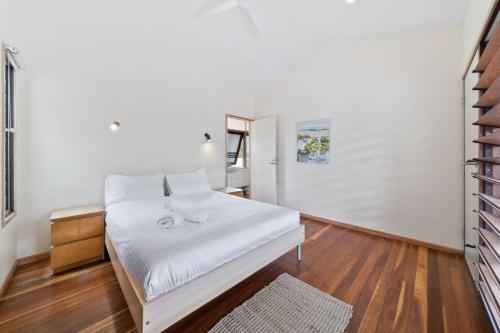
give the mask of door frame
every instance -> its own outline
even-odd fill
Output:
[[[224,127],[225,131],[224,135],[225,141],[224,148],[225,146],[224,153],[224,170],[225,180],[224,187],[227,188],[228,186],[227,160],[227,151],[228,129],[228,119],[235,119],[245,121],[249,123],[248,130],[248,136],[250,139],[248,150],[249,152],[249,160],[251,159],[250,148],[252,140],[251,137],[251,126],[253,119],[231,114],[225,114],[225,120],[224,118],[225,123]],[[251,163],[248,163],[247,168],[248,168],[249,176],[248,197],[250,200],[252,196],[251,189]]]

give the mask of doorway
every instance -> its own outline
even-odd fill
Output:
[[[276,117],[269,117],[253,120],[231,115],[226,115],[226,122],[225,126],[226,136],[226,152],[225,156],[226,170],[226,193],[243,193],[243,197],[249,199],[273,204],[277,204],[277,165],[276,152],[277,148],[276,129]]]
[[[235,193],[243,192],[243,198],[251,199],[250,174],[250,129],[251,119],[231,115],[227,115],[225,120],[226,150],[225,156],[226,174],[225,181],[226,193],[236,192]]]

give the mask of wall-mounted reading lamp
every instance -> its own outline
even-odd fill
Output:
[[[211,137],[208,133],[205,133],[204,135],[206,139],[207,144],[208,143],[211,143],[212,142]]]

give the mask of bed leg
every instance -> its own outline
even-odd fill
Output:
[[[301,249],[301,245],[299,245],[301,244],[297,245],[296,250],[296,257],[297,261],[301,261],[302,260]]]

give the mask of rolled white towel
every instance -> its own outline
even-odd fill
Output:
[[[170,229],[175,227],[182,223],[184,221],[184,217],[181,215],[175,212],[170,211],[172,212],[168,212],[164,215],[158,219],[157,224],[158,227],[164,229]]]
[[[203,208],[193,204],[190,202],[171,196],[165,205],[165,207],[183,216],[186,220],[197,223],[204,223],[208,218],[208,212]]]

